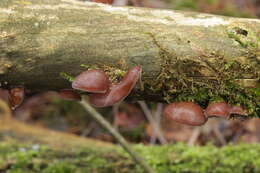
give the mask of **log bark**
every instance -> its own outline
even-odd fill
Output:
[[[260,93],[259,81],[260,71],[260,20],[256,19],[235,18],[199,13],[129,7],[113,7],[106,5],[88,2],[81,2],[73,0],[28,0],[24,1],[10,0],[1,0],[0,5],[0,83],[2,87],[10,87],[18,85],[23,85],[32,91],[57,90],[70,87],[70,83],[59,74],[64,73],[75,76],[87,68],[102,68],[113,78],[120,78],[129,67],[140,64],[143,68],[142,83],[132,94],[132,98],[171,102],[172,101],[189,100],[196,101],[203,105],[216,98],[220,98],[235,104],[240,104],[249,109],[250,113],[259,111]]]

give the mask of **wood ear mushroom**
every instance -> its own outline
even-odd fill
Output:
[[[11,107],[13,110],[17,108],[23,101],[25,96],[25,91],[23,87],[16,87],[9,90],[9,100]]]
[[[238,106],[233,106],[225,102],[217,102],[209,104],[205,111],[206,116],[209,117],[218,117],[227,118],[232,114],[245,115],[246,113],[246,112],[242,107]]]
[[[202,108],[198,105],[192,102],[175,102],[177,103],[172,103],[168,105],[164,108],[164,115],[169,119],[177,122],[180,123],[193,126],[200,126],[206,123],[207,121],[207,119]]]
[[[106,74],[101,70],[89,70],[83,72],[75,78],[75,79],[72,84],[72,88],[88,92],[95,93],[106,93],[109,88],[109,84],[110,84],[109,80]]]
[[[62,89],[64,90],[60,90],[59,93],[58,93],[61,98],[65,100],[76,101],[80,101],[81,99],[81,98],[80,94],[79,94],[73,90],[71,89]]]
[[[121,101],[126,97],[127,97],[136,84],[138,80],[140,77],[142,70],[140,66],[136,66],[128,70],[127,74],[124,77],[119,83],[113,84],[112,84],[107,92],[103,94],[99,94],[93,93],[95,94],[90,94],[89,99],[90,103],[94,106],[99,107],[103,107],[110,106]]]

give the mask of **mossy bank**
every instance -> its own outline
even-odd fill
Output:
[[[84,173],[88,172],[103,173],[143,173],[142,169],[135,164],[128,156],[127,154],[120,150],[116,152],[110,150],[85,147],[79,148],[73,148],[65,151],[53,149],[49,146],[38,143],[23,143],[13,140],[7,140],[0,142],[0,172],[11,173],[36,173],[40,172],[45,173]],[[226,146],[222,148],[217,148],[210,145],[202,147],[192,147],[180,144],[158,147],[155,146],[151,147],[140,145],[134,147],[137,151],[145,157],[148,162],[157,172],[164,173],[186,172],[193,173],[201,172],[224,173],[252,173],[260,171],[260,158],[258,157],[260,153],[260,145],[241,144],[236,146]]]

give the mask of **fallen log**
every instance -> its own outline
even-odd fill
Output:
[[[200,13],[129,7],[118,7],[88,2],[81,2],[73,0],[28,0],[24,1],[8,0],[2,0],[0,5],[0,86],[6,88],[18,85],[22,85],[33,92],[48,90],[57,90],[71,87],[70,81],[64,79],[64,75],[73,77],[89,68],[100,68],[104,70],[114,79],[120,78],[129,68],[135,65],[141,65],[143,69],[142,81],[129,98],[168,102],[189,100],[199,102],[203,107],[213,100],[223,99],[233,104],[239,104],[245,107],[251,116],[260,116],[260,89],[259,85],[260,63],[259,39],[260,35],[260,19],[234,18]]]

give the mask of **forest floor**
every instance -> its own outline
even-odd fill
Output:
[[[0,128],[0,172],[3,173],[68,173],[84,173],[88,172],[95,173],[139,173],[143,172],[141,168],[135,164],[133,160],[119,146],[108,143],[90,139],[78,137],[77,136],[53,131],[23,124],[14,120],[12,120]],[[134,149],[147,160],[147,161],[156,171],[161,173],[180,172],[224,172],[249,173],[260,172],[260,145],[252,144],[227,145],[223,147],[219,148],[209,144],[205,146],[191,146],[181,143],[159,146],[146,146],[142,144],[136,145],[132,145]]]

